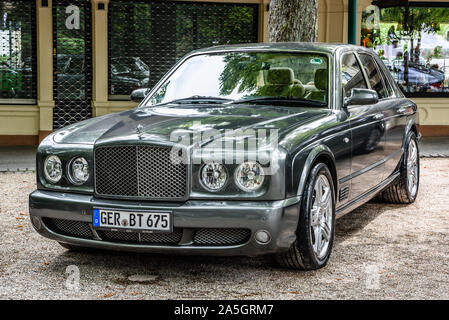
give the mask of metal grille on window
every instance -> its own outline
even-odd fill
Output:
[[[216,45],[258,42],[258,5],[248,4],[214,3],[159,1],[135,1],[111,0],[109,4],[109,95],[116,99],[129,99],[129,95],[134,89],[154,86],[176,61],[189,52],[195,49]]]
[[[57,129],[92,117],[92,109],[91,105],[92,95],[92,67],[91,36],[91,2],[86,0],[53,0],[54,66],[54,96],[55,104],[53,118],[53,128]]]
[[[36,38],[35,3],[31,1],[0,1],[0,103],[35,103],[36,95]]]

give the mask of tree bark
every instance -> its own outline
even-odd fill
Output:
[[[318,0],[271,0],[269,7],[269,19],[268,23],[269,39],[270,42],[280,42],[295,41],[314,42],[317,38],[317,24]]]

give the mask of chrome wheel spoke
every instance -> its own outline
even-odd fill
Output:
[[[329,225],[326,223],[325,222],[322,226],[322,233],[325,241],[329,241],[330,239],[330,235],[331,231]]]
[[[318,205],[321,205],[322,197],[322,181],[320,176],[317,180],[315,187],[316,195],[316,200]]]
[[[330,192],[330,188],[326,187],[322,189],[324,189],[324,194],[323,194],[321,203],[325,206],[329,204]]]
[[[314,246],[315,252],[319,252],[320,251],[321,243],[321,228],[318,226],[314,228],[315,238],[315,244]]]
[[[319,208],[315,206],[313,208],[312,206],[311,213],[311,226],[316,226],[318,223]]]

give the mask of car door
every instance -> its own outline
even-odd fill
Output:
[[[385,124],[385,135],[386,141],[384,150],[385,164],[385,171],[383,176],[383,180],[389,177],[394,171],[402,156],[402,145],[404,138],[404,134],[407,123],[408,116],[414,113],[414,108],[413,103],[404,97],[394,88],[394,80],[391,75],[378,57],[374,55],[371,57],[374,59],[378,73],[380,74],[381,78],[376,87],[380,98],[378,106],[383,115],[383,117]]]
[[[352,105],[347,107],[348,118],[350,122],[352,155],[351,168],[351,186],[349,194],[349,200],[354,199],[378,185],[381,181],[384,170],[383,162],[384,154],[383,150],[385,142],[383,116],[376,104],[370,105]],[[355,53],[346,53],[342,58],[342,82],[344,95],[349,97],[353,88],[371,88],[362,69],[361,65]]]

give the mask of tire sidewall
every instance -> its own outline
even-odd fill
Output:
[[[317,163],[312,169],[309,175],[305,190],[304,191],[304,201],[302,201],[300,211],[300,216],[297,233],[297,243],[298,249],[301,253],[302,257],[308,264],[312,265],[316,268],[320,268],[326,265],[330,257],[333,245],[335,230],[335,190],[332,176],[327,166],[323,163]],[[310,230],[311,215],[312,201],[314,188],[317,178],[322,174],[324,174],[330,183],[332,203],[332,222],[330,239],[328,249],[326,256],[321,259],[318,259],[313,248]]]

